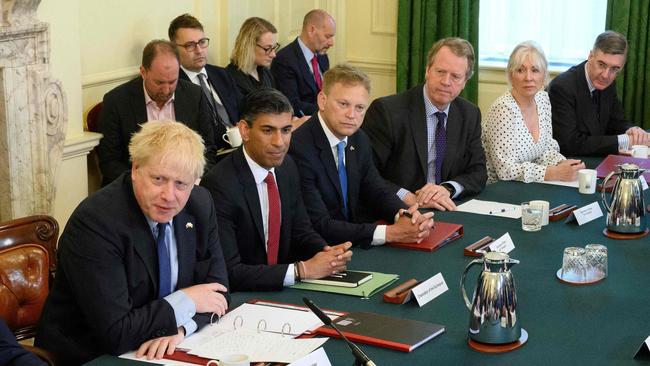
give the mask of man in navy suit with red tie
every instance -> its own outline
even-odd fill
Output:
[[[329,61],[326,51],[334,45],[334,37],[336,33],[336,25],[334,19],[326,12],[320,9],[316,9],[307,13],[304,18],[301,34],[290,44],[279,51],[271,66],[271,70],[276,81],[277,87],[290,101],[297,117],[309,116],[317,112],[318,108],[316,98],[322,87],[322,74],[329,69]]]
[[[287,98],[276,89],[259,89],[245,96],[242,103],[241,120],[238,125],[244,145],[225,158],[202,178],[201,185],[209,189],[215,202],[221,241],[232,291],[250,291],[279,290],[300,280],[320,278],[345,269],[352,255],[350,242],[331,246],[313,229],[303,203],[297,169],[291,157],[286,156],[291,138],[293,110]]]

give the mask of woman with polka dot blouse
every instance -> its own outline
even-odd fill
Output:
[[[486,117],[482,122],[482,140],[487,160],[488,182],[492,183],[498,180],[517,180],[525,182],[539,182],[547,180],[573,181],[577,179],[577,171],[586,167],[581,161],[565,158],[559,151],[559,146],[552,136],[551,107],[548,95],[543,89],[548,77],[548,64],[542,49],[534,42],[528,41],[517,45],[510,56],[506,71],[511,90],[500,97],[492,104]]]

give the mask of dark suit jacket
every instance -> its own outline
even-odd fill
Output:
[[[255,90],[262,88],[275,88],[275,80],[269,68],[261,66],[256,67],[260,79],[259,81],[255,79],[250,75],[245,73],[232,63],[230,63],[226,68],[226,70],[231,77],[235,82],[239,89],[240,93],[244,96]]]
[[[37,332],[36,345],[51,351],[63,358],[65,365],[82,363],[105,353],[117,355],[138,348],[145,340],[177,333],[175,316],[171,306],[165,299],[158,299],[158,264],[155,240],[150,228],[135,198],[129,172],[125,174],[82,202],[72,214],[59,241],[57,274],[53,287],[46,302]],[[178,275],[177,290],[197,284],[216,282],[229,286],[219,238],[215,210],[209,193],[203,188],[196,186],[193,190],[184,209],[174,217],[173,224],[178,250]],[[193,317],[200,328],[210,321],[208,315],[198,314]]]
[[[47,364],[38,357],[21,346],[17,341],[14,335],[8,327],[4,320],[0,317],[0,365],[7,366],[47,366]]]
[[[271,70],[275,79],[277,89],[281,91],[290,101],[294,110],[294,114],[301,117],[299,110],[305,115],[310,115],[315,114],[318,110],[317,102],[318,88],[315,82],[313,74],[310,70],[298,42],[298,37],[294,41],[279,51],[271,66]],[[327,55],[318,55],[317,58],[321,72],[324,73],[329,69],[329,60]]]
[[[205,69],[208,76],[208,80],[220,99],[230,119],[230,122],[234,125],[240,120],[239,112],[242,95],[237,88],[235,81],[229,75],[224,68],[208,64],[206,64]],[[218,150],[224,148],[228,149],[232,147],[223,140],[222,136],[226,133],[226,128],[223,124],[215,123],[214,119],[210,118],[213,123],[212,126],[214,133],[214,140]],[[180,67],[179,72],[179,79],[191,82],[184,70]],[[208,103],[208,108],[210,107]]]
[[[423,86],[421,84],[402,93],[376,99],[370,106],[365,116],[362,128],[368,135],[372,144],[377,168],[383,177],[402,187],[414,192],[426,184],[428,147],[426,119],[423,96]],[[447,137],[446,152],[442,167],[442,181],[454,180],[464,187],[463,196],[478,193],[485,187],[487,177],[485,156],[481,141],[481,121],[480,110],[473,104],[458,97],[451,103],[446,128]]]
[[[350,240],[356,245],[367,246],[371,243],[376,224],[372,223],[364,223],[359,211],[361,205],[370,210],[374,219],[382,219],[393,223],[395,213],[405,206],[396,194],[398,187],[382,178],[377,171],[372,159],[372,149],[365,133],[361,130],[348,137],[348,143],[345,152],[346,167],[348,182],[348,199],[349,221],[345,220],[342,194],[335,160],[328,140],[316,113],[299,129],[294,132],[291,139],[290,152],[298,167],[301,179],[301,188],[305,204],[315,229],[327,242],[336,244]]]
[[[102,184],[104,186],[113,181],[125,171],[131,168],[129,160],[128,146],[131,136],[140,129],[139,125],[148,121],[142,78],[138,77],[109,91],[104,97],[99,121],[99,130],[103,135],[98,148],[99,165],[103,177]],[[175,92],[174,103],[175,118],[200,134],[204,140],[206,148],[206,157],[209,167],[216,162],[216,149],[213,131],[210,121],[208,105],[200,88],[187,81],[179,80]]]
[[[632,123],[625,119],[622,104],[617,98],[615,82],[605,89],[601,91],[600,114],[598,115],[590,94],[585,74],[586,61],[573,67],[556,77],[549,85],[549,96],[552,107],[553,136],[558,141],[562,154],[569,156],[604,155],[618,153],[618,140],[616,135],[624,133],[628,128],[633,127]]]
[[[265,247],[264,232],[258,193],[252,173],[241,148],[222,160],[202,178],[201,185],[209,189],[216,204],[220,238],[222,244],[232,291],[244,291],[277,290],[282,289],[288,263],[309,259],[326,245],[325,241],[313,230],[302,200],[298,173],[293,161],[288,155],[281,166],[275,168],[277,183],[281,199],[281,226],[278,265],[267,265],[267,256]]]

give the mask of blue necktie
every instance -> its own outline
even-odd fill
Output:
[[[158,223],[158,234],[156,240],[159,268],[159,290],[158,297],[163,298],[171,293],[171,266],[166,233],[166,229],[170,223]]]
[[[435,136],[435,147],[436,151],[435,166],[435,183],[438,184],[442,181],[441,172],[446,150],[446,132],[444,122],[445,122],[446,114],[443,112],[436,112],[435,115],[438,121],[437,124]]]
[[[345,143],[346,142],[342,141],[337,144],[338,168],[338,174],[343,198],[344,214],[346,220],[348,219],[347,196],[347,174],[346,170],[344,157],[345,147]]]

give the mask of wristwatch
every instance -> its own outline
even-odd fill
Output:
[[[451,199],[452,198],[453,198],[456,192],[456,190],[454,186],[452,184],[448,183],[441,183],[440,185],[448,191],[449,191]]]

